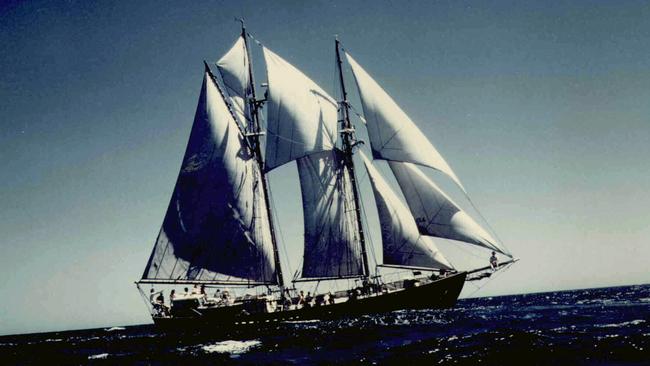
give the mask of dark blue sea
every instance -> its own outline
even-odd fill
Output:
[[[154,365],[183,364],[187,365],[220,364],[244,365],[273,364],[278,365],[345,364],[456,365],[650,365],[650,285],[644,285],[459,300],[457,308],[440,311],[401,311],[380,315],[333,321],[285,323],[268,328],[241,330],[226,334],[210,333],[168,334],[160,332],[150,325],[45,333],[0,337],[0,364],[123,364]]]

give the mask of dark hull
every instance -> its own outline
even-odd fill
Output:
[[[201,328],[230,327],[284,321],[308,320],[317,319],[322,320],[387,312],[406,309],[437,309],[450,308],[454,306],[463,287],[467,274],[463,272],[416,287],[413,287],[394,292],[357,299],[335,304],[268,313],[246,314],[241,308],[236,306],[207,309],[202,310],[202,315],[179,317],[154,317],[153,320],[156,325],[166,329],[187,330]]]

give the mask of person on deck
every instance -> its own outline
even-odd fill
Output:
[[[189,295],[189,290],[186,286],[184,289],[184,293],[183,295],[184,297],[188,297]]]
[[[174,304],[173,303],[173,299],[174,300],[176,296],[175,293],[175,289],[172,289],[170,293],[170,305]]]
[[[305,302],[304,293],[303,291],[300,291],[297,304],[299,306],[304,306]]]
[[[490,258],[490,265],[493,271],[496,271],[498,266],[498,260],[494,251],[492,251],[492,254]]]

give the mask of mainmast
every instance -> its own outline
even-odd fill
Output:
[[[340,55],[340,43],[337,36],[335,40],[336,57],[342,96],[341,102],[343,119],[342,123],[343,127],[341,131],[343,149],[345,160],[345,165],[349,171],[355,206],[355,212],[359,230],[359,238],[361,250],[361,255],[364,274],[367,278],[370,274],[367,253],[359,203],[359,197],[353,160],[353,149],[355,144],[354,137],[354,129],[349,117],[349,106],[345,86],[342,67],[342,61]]]
[[[259,121],[259,108],[262,103],[256,99],[255,86],[252,61],[248,45],[246,28],[243,19],[238,19],[241,23],[242,36],[244,41],[245,49],[248,62],[248,69],[250,88],[250,97],[247,101],[251,112],[251,120],[248,127],[249,131],[247,135],[253,146],[262,177],[261,181],[263,189],[266,208],[270,223],[270,230],[272,242],[274,260],[278,284],[283,294],[284,290],[284,281],[274,227],[274,223],[272,211],[270,205],[269,192],[261,150],[260,141],[261,129]]]

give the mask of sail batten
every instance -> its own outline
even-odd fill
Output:
[[[305,241],[302,274],[302,278],[341,278],[359,276],[363,274],[358,224],[356,220],[356,209],[355,202],[352,196],[350,174],[344,163],[344,153],[339,150],[332,150],[314,154],[298,159],[297,163],[301,187],[304,221],[304,237]]]
[[[192,130],[183,162],[161,230],[143,275],[143,280],[180,281],[202,281],[226,283],[258,283],[273,284],[277,282],[273,259],[270,226],[260,181],[262,177],[258,164],[218,88],[206,70]]]
[[[381,228],[383,253],[383,264],[399,266],[420,267],[435,269],[453,269],[453,267],[435,245],[432,238],[420,234],[414,219],[406,207],[401,201],[368,159],[361,153],[371,182],[378,211]]]
[[[499,243],[496,239],[485,230],[464,211],[414,164],[389,161],[389,165],[406,199],[410,211],[415,219],[420,233],[437,237],[455,240],[494,250],[506,255],[511,255]]]
[[[337,133],[337,102],[315,83],[292,65],[265,47],[263,51],[267,67],[268,79],[267,118],[265,169],[270,170],[289,162],[311,154],[333,149],[336,143]]]
[[[367,128],[371,147],[374,158],[392,161],[408,162],[430,167],[440,171],[448,176],[464,191],[463,185],[446,161],[410,118],[369,74],[346,52],[346,58],[351,67],[359,93],[364,114],[364,122]]]

